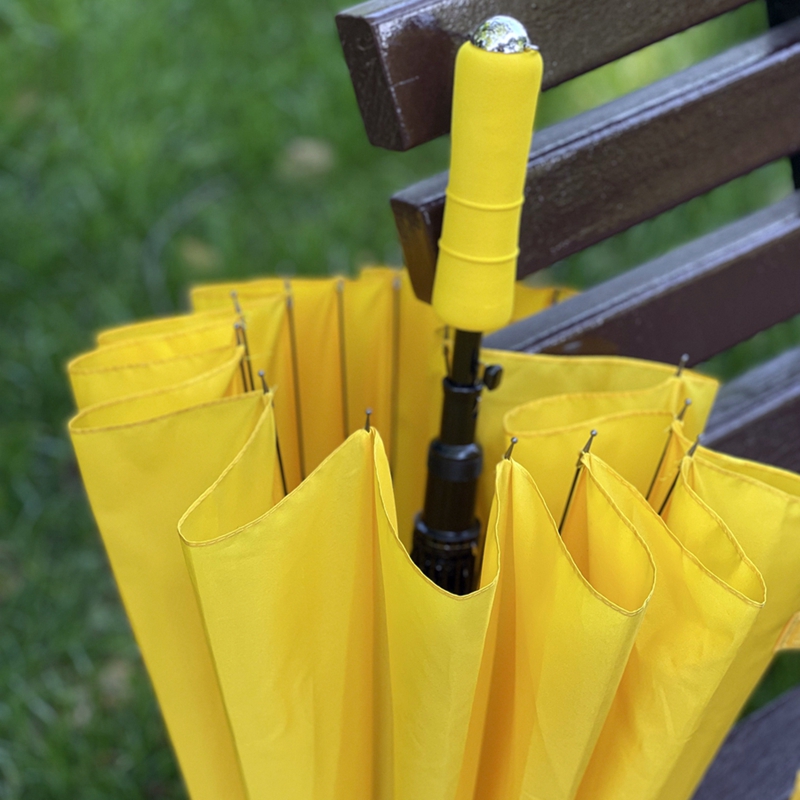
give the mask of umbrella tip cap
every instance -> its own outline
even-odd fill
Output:
[[[473,32],[470,37],[471,43],[480,49],[490,52],[510,54],[524,52],[538,49],[532,44],[524,25],[512,17],[504,15],[497,15],[483,21]]]
[[[366,408],[366,416],[365,429],[367,432],[371,432],[371,416],[373,412],[371,408]]]

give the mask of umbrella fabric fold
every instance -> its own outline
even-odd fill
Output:
[[[776,648],[796,643],[791,622],[800,609],[799,476],[692,447],[710,411],[718,384],[696,373],[650,362],[614,357],[564,357],[483,350],[482,360],[505,369],[500,388],[483,394],[477,434],[486,458],[477,511],[486,528],[480,585],[469,596],[452,596],[423,577],[408,556],[413,515],[423,504],[426,447],[437,431],[451,336],[430,307],[415,299],[406,273],[375,267],[358,279],[264,280],[195,288],[193,314],[125,326],[99,335],[97,349],[68,365],[79,409],[69,428],[93,511],[190,793],[195,800],[279,797],[328,800],[515,800],[687,800]],[[518,287],[517,312],[554,302],[554,290]],[[591,453],[581,453],[592,428],[598,431]],[[512,435],[519,440],[510,458],[502,458]],[[250,375],[264,369],[269,391]],[[289,492],[284,497],[278,443]],[[364,431],[364,408],[374,411]]]
[[[497,468],[495,503],[483,567],[484,575],[500,574],[493,616],[494,648],[486,654],[491,663],[490,681],[477,780],[474,798],[536,797],[545,800],[573,797],[592,751],[626,665],[654,585],[656,571],[644,543],[591,476],[581,486],[575,504],[592,506],[593,515],[576,514],[572,519],[569,542],[561,537],[532,478],[520,464],[504,459]]]
[[[143,391],[168,387],[225,363],[234,353],[237,344],[234,326],[238,317],[231,307],[228,313],[192,315],[127,326],[98,336],[98,348],[69,362],[68,371],[77,407],[81,408]],[[258,352],[251,353],[254,369],[265,368],[272,372],[271,360],[283,327],[283,305],[280,298],[271,298],[252,305],[246,312],[247,325],[252,339],[258,343]]]
[[[672,439],[670,425],[689,398],[693,402],[684,414],[684,429],[691,438],[702,432],[718,389],[718,381],[685,369],[677,376],[675,367],[648,361],[613,357],[569,357],[484,351],[483,360],[502,364],[504,373],[502,389],[484,394],[478,424],[478,439],[484,447],[486,464],[498,463],[512,436],[519,438],[514,455],[531,473],[556,521],[562,516],[578,456],[593,429],[599,432],[591,448],[646,495],[654,476],[670,468],[684,455],[679,442],[668,451],[674,456],[660,465],[658,461]],[[479,493],[478,516],[486,520],[491,502],[491,482],[484,474]]]
[[[453,797],[461,769],[471,706],[463,700],[474,696],[494,591],[494,582],[466,598],[452,597],[419,574],[398,538],[388,463],[377,430],[356,432],[317,468],[297,490],[273,507],[258,487],[271,485],[274,445],[271,426],[263,422],[227,471],[189,510],[179,525],[184,549],[199,601],[250,797],[371,798]]]
[[[764,606],[766,590],[760,573],[740,549],[723,523],[694,495],[677,486],[666,522],[658,516],[642,495],[595,455],[583,456],[601,485],[628,521],[643,536],[656,566],[656,585],[615,698],[577,796],[581,798],[613,798],[645,800],[661,796],[661,790],[679,754],[683,751]]]
[[[735,659],[717,689],[705,714],[676,764],[660,796],[661,800],[688,795],[701,778],[706,766],[723,741],[725,733],[734,722],[749,696],[766,670],[787,626],[800,609],[800,543],[796,534],[800,526],[800,476],[778,469],[699,448],[694,457],[683,464],[682,479],[687,493],[693,493],[729,526],[732,535],[762,575],[767,588],[765,604],[738,651]],[[671,516],[673,499],[668,510]]]
[[[85,486],[129,618],[152,682],[191,797],[203,800],[246,797],[228,723],[202,621],[176,533],[177,522],[186,509],[238,453],[261,413],[263,397],[253,393],[218,399],[219,394],[184,385],[89,408],[78,415],[70,424],[70,432]],[[213,446],[209,446],[209,430],[214,432]]]

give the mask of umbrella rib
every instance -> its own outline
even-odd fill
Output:
[[[305,462],[304,441],[301,411],[301,403],[297,341],[294,308],[294,300],[290,281],[286,280],[284,285],[286,293],[286,304],[289,327],[291,358],[294,386],[296,421],[300,469],[302,481],[306,476]]]
[[[275,436],[277,457],[280,471],[284,496],[288,494],[287,484],[282,456],[276,418],[275,423]],[[258,373],[261,381],[263,392],[265,395],[269,393],[269,387],[267,383],[264,370],[259,370]],[[273,410],[274,408],[274,398],[273,400]]]
[[[666,442],[647,492],[645,498],[649,501],[658,476],[666,458],[673,435],[672,427],[670,427]],[[675,418],[678,421],[682,422],[689,407],[692,403],[691,398],[686,398],[684,405],[680,412]]]
[[[248,392],[248,387],[245,370],[244,361],[244,353],[242,358],[239,362],[239,368],[243,386],[243,391]],[[240,327],[238,322],[234,324],[234,328],[237,346],[242,346]]]
[[[590,451],[591,446],[594,439],[597,434],[597,430],[592,430],[589,438],[586,444],[580,452],[578,460],[576,465],[576,469],[558,529],[559,535],[563,535],[563,530],[572,502],[579,478],[583,468],[583,463],[582,456]]]
[[[658,511],[659,516],[663,516],[662,515],[675,489],[681,473],[681,467],[683,462],[687,457],[690,458],[695,454],[696,450],[700,443],[701,436],[698,436],[698,438],[684,457],[680,460],[675,477]]]
[[[337,301],[339,332],[339,346],[341,381],[343,436],[347,440],[349,429],[349,408],[346,351],[344,295],[345,283],[343,279],[339,279],[337,286]]]

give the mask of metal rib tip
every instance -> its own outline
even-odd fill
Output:
[[[258,375],[261,381],[263,392],[265,394],[269,393],[269,388],[265,377],[265,373],[263,369],[258,371]]]
[[[235,289],[230,292],[230,296],[233,302],[235,311],[240,317],[243,313],[240,305],[238,299],[238,293]]]
[[[677,421],[682,422],[688,409],[692,404],[692,398],[686,398],[684,402],[684,406],[683,407],[677,416]]]
[[[510,460],[514,448],[518,441],[518,437],[512,437],[510,445],[507,450],[504,456],[505,460]]]
[[[591,430],[589,439],[580,452],[578,459],[576,463],[576,468],[580,469],[582,462],[582,458],[583,454],[589,453],[594,439],[597,436],[598,432],[596,429]]]
[[[702,435],[698,435],[696,440],[686,455],[691,458],[695,453],[698,447],[701,443]]]
[[[690,357],[688,353],[684,353],[681,357],[680,361],[677,368],[676,377],[681,377],[682,374],[689,361]]]
[[[518,21],[510,16],[500,15],[489,18],[481,23],[469,37],[472,44],[486,51],[507,54],[515,54],[537,49],[531,42],[525,27]]]
[[[373,412],[371,408],[366,408],[366,415],[365,430],[370,433],[371,427],[371,416]]]

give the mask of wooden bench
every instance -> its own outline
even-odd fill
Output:
[[[605,105],[539,131],[529,157],[518,277],[528,275],[776,159],[791,157],[796,187],[800,182],[800,132],[800,0],[766,0],[771,30],[704,62]],[[684,352],[699,363],[800,312],[800,192],[489,337],[487,346],[530,352],[615,353],[677,363]],[[370,142],[397,151],[411,148],[448,133],[455,51],[481,20],[498,13],[513,15],[525,25],[545,58],[545,89],[745,4],[743,0],[482,0],[372,0],[338,14],[337,25]],[[719,450],[800,471],[800,347],[758,367],[724,387],[708,425],[706,443]],[[747,719],[733,731],[697,793],[695,800],[787,800],[800,764],[800,690],[794,690]],[[447,176],[443,173],[398,193],[391,201],[406,261],[418,297],[429,300],[434,275]]]

